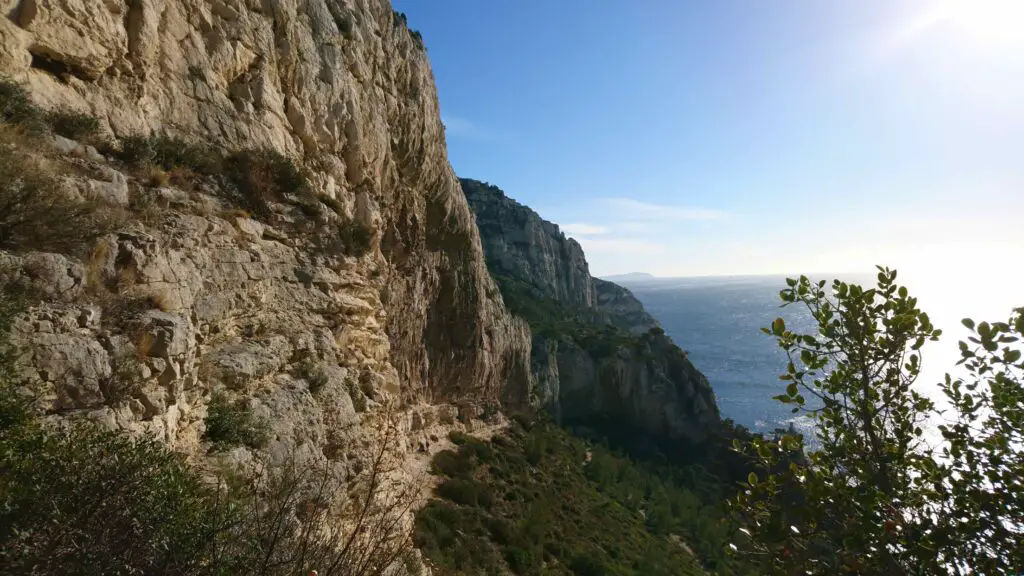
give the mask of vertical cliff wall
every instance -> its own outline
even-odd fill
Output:
[[[23,369],[48,386],[51,410],[66,414],[84,412],[115,426],[149,432],[182,446],[198,443],[211,390],[221,389],[250,402],[278,426],[279,440],[331,456],[331,431],[360,420],[351,407],[389,395],[410,406],[453,404],[466,420],[480,415],[485,404],[525,404],[530,387],[528,326],[506,313],[485,266],[477,228],[446,156],[445,137],[431,71],[422,40],[384,0],[5,0],[0,3],[0,73],[24,84],[40,107],[86,113],[99,119],[102,135],[114,145],[128,136],[162,134],[213,145],[221,151],[270,148],[293,158],[309,176],[319,202],[311,215],[286,202],[272,206],[273,218],[258,221],[234,209],[222,178],[157,186],[91,149],[85,158],[56,162],[69,187],[110,190],[107,200],[132,214],[131,224],[80,254],[3,253],[8,279],[37,288],[45,297],[16,327]],[[370,250],[352,256],[323,250],[339,219],[370,231]],[[126,399],[110,391],[121,358],[137,358],[142,382]],[[313,394],[307,367],[327,377],[329,394]],[[140,302],[138,311],[100,301],[110,296]],[[142,204],[158,207],[143,219],[136,208]],[[122,310],[129,317],[115,325],[111,311]],[[424,417],[414,416],[410,427],[424,427]]]
[[[531,364],[536,384],[537,400],[565,420],[603,420],[644,430],[659,437],[699,442],[719,418],[715,397],[708,382],[626,288],[591,277],[581,245],[561,233],[557,226],[540,218],[535,212],[507,197],[499,188],[475,180],[461,179],[461,184],[477,218],[489,267],[497,279],[508,307],[531,324],[533,344]]]

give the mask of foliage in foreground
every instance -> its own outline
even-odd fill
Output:
[[[439,453],[433,463],[434,472],[444,477],[436,492],[440,498],[432,501],[417,515],[415,541],[434,566],[435,574],[594,574],[704,574],[702,566],[725,573],[740,573],[735,560],[725,557],[723,550],[728,534],[719,505],[724,487],[695,468],[641,465],[600,445],[590,445],[549,422],[513,423],[508,435],[486,442],[463,435],[453,436],[460,449]]]
[[[214,551],[212,539],[226,532],[216,512],[209,507],[215,500],[192,470],[178,457],[152,441],[135,441],[84,423],[62,431],[32,423],[6,430],[0,440],[0,531],[0,565],[6,573],[33,574],[45,567],[46,573],[75,574],[96,574],[137,573],[202,573],[200,563]]]
[[[147,574],[204,575],[255,574],[289,576],[317,569],[321,575],[378,575],[403,558],[411,545],[400,520],[415,499],[414,485],[396,483],[389,477],[383,443],[365,476],[352,486],[327,467],[294,463],[211,484],[180,457],[156,441],[131,438],[86,422],[60,427],[48,426],[28,419],[0,430],[0,574]]]
[[[789,356],[785,392],[776,399],[815,416],[821,449],[811,453],[809,465],[780,466],[779,450],[800,448],[801,439],[787,436],[775,441],[754,440],[745,448],[761,462],[762,474],[751,474],[748,486],[733,503],[747,535],[736,543],[741,552],[770,574],[1019,574],[1024,565],[1024,375],[1020,343],[1024,328],[1024,309],[1017,309],[1008,321],[991,324],[963,320],[974,335],[960,345],[964,378],[947,377],[939,387],[945,402],[938,403],[916,391],[923,345],[941,335],[905,288],[895,284],[896,272],[880,268],[877,286],[868,289],[837,281],[826,291],[824,282],[813,283],[805,277],[790,280],[781,294],[783,303],[805,305],[820,326],[816,334],[799,334],[788,330],[780,318],[767,329]],[[926,431],[933,424],[941,434],[942,441],[929,441]],[[821,408],[809,409],[812,396]]]

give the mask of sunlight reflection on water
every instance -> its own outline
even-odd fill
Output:
[[[722,414],[754,430],[767,431],[793,424],[800,432],[809,433],[813,422],[806,417],[793,415],[787,407],[771,399],[785,388],[777,376],[785,371],[786,358],[773,339],[759,332],[777,316],[784,316],[789,328],[801,332],[814,331],[815,323],[805,311],[796,307],[779,308],[778,291],[785,287],[785,277],[736,277],[661,279],[628,286],[709,380],[715,391]],[[926,260],[900,270],[897,281],[907,286],[936,327],[944,330],[940,341],[927,344],[922,352],[923,362],[917,390],[936,400],[942,395],[936,386],[948,371],[955,377],[963,372],[956,364],[960,357],[957,343],[969,334],[959,321],[965,317],[992,322],[1007,320],[1014,306],[1024,306],[1024,293],[1020,270],[992,269],[984,273],[964,274]],[[843,275],[846,280],[868,285],[875,282],[874,274]],[[812,277],[831,280],[831,275]]]

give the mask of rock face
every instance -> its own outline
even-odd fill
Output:
[[[641,334],[659,326],[657,322],[645,309],[638,299],[627,289],[617,284],[597,278],[592,279],[596,295],[595,307],[606,315],[607,321],[629,332]]]
[[[598,299],[582,248],[575,240],[564,236],[556,225],[543,219],[534,211],[505,196],[498,188],[475,180],[461,179],[462,188],[475,214],[489,266],[493,274],[527,280],[536,290],[538,295],[573,306],[593,307]]]
[[[136,224],[101,241],[84,260],[53,254],[3,255],[13,281],[37,286],[49,297],[19,320],[14,335],[24,371],[48,386],[50,409],[63,415],[85,413],[110,425],[152,434],[184,449],[198,446],[211,389],[225,389],[282,426],[279,441],[306,446],[324,458],[339,452],[337,431],[358,421],[351,408],[388,396],[399,400],[424,435],[423,421],[470,421],[491,405],[522,406],[529,402],[529,327],[506,312],[486,267],[476,225],[450,165],[432,75],[422,42],[385,0],[0,0],[0,72],[25,85],[38,105],[95,115],[106,138],[162,133],[224,150],[271,148],[293,158],[308,171],[315,193],[334,210],[372,233],[369,253],[355,257],[317,250],[328,230],[282,210],[275,216],[292,224],[286,229],[253,220],[226,203],[216,180],[192,187],[150,187],[144,178],[114,167],[93,149],[62,138],[54,143],[55,152],[81,156],[67,178],[68,189],[115,206],[129,206]],[[439,420],[429,414],[452,405],[457,417]],[[328,384],[317,393],[310,391],[311,374]],[[408,444],[422,445],[422,438],[409,436]]]
[[[461,183],[476,216],[489,266],[494,274],[512,311],[523,314],[533,327],[532,365],[537,399],[566,421],[604,418],[641,429],[660,437],[698,442],[719,418],[715,397],[705,377],[699,372],[626,288],[590,276],[582,248],[530,209],[505,196],[497,187],[464,178]]]

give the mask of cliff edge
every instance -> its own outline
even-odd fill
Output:
[[[476,218],[488,263],[509,309],[530,323],[532,335],[532,367],[536,388],[536,400],[565,421],[611,420],[614,425],[628,425],[664,439],[700,442],[720,418],[711,385],[625,287],[591,277],[582,246],[528,208],[511,199],[495,186],[469,179],[460,180]]]

